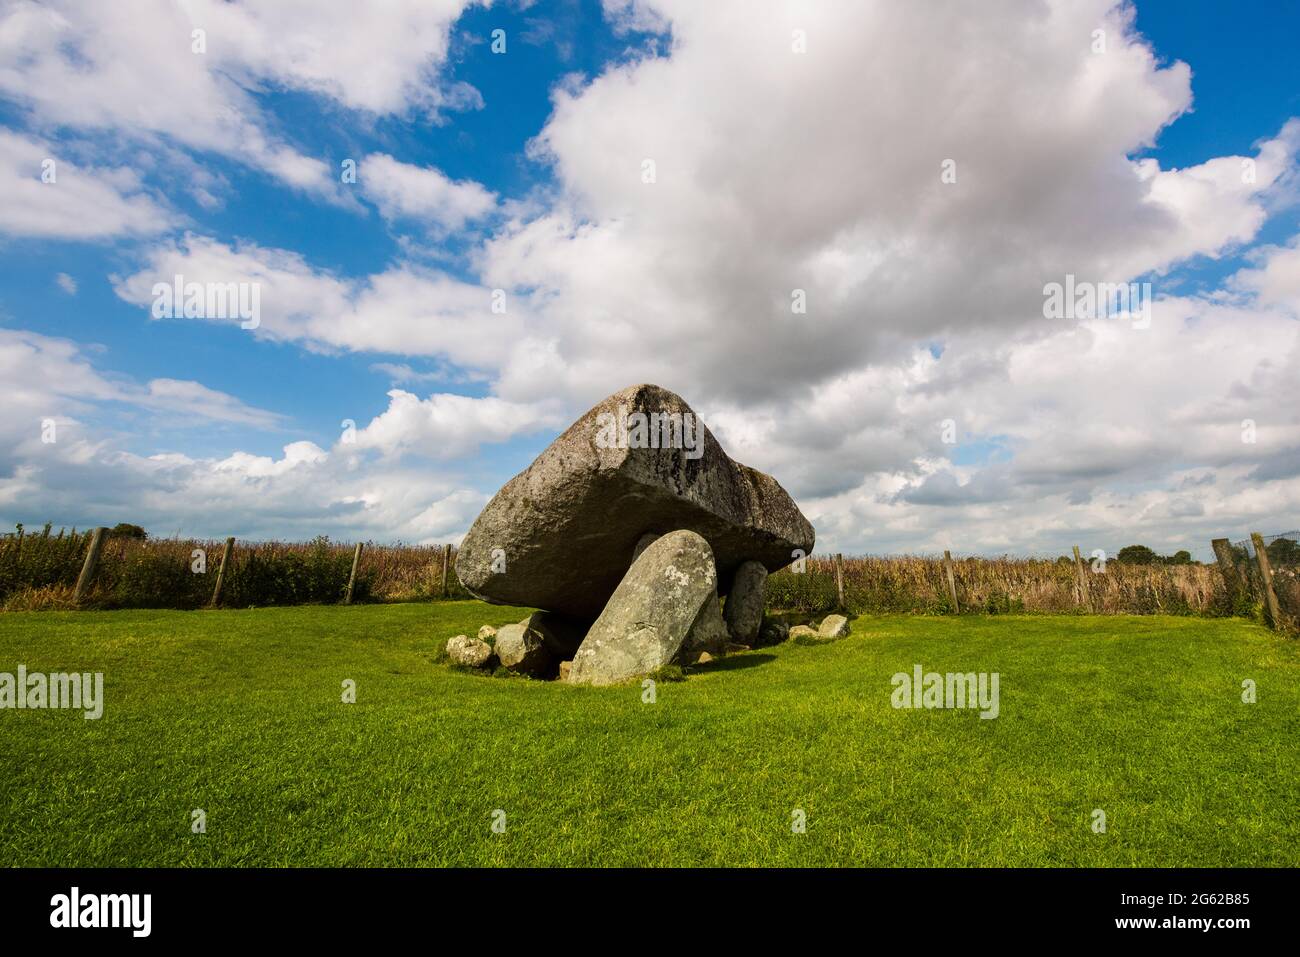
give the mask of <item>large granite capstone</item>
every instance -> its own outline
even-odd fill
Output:
[[[744,561],[757,561],[773,572],[813,549],[815,531],[775,478],[731,460],[687,403],[673,392],[644,383],[613,394],[587,412],[548,447],[526,470],[509,481],[485,507],[462,542],[456,562],[457,575],[468,590],[488,602],[537,607],[594,621],[628,570],[638,541],[649,532],[660,535],[683,529],[697,532],[714,552],[720,594],[728,593],[734,572]]]

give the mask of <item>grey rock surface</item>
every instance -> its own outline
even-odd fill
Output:
[[[494,649],[503,666],[517,673],[543,678],[552,670],[556,658],[547,647],[540,631],[530,627],[527,619],[521,623],[506,625],[497,630]]]
[[[456,573],[469,591],[486,601],[542,608],[589,620],[599,616],[628,569],[639,541],[647,534],[691,530],[708,541],[717,572],[719,595],[729,591],[733,574],[743,562],[754,560],[773,572],[813,549],[814,529],[775,478],[733,461],[682,398],[655,385],[636,385],[609,396],[578,419],[523,472],[511,479],[483,509],[459,548]],[[504,556],[504,571],[494,570],[494,549]]]
[[[757,561],[747,561],[740,564],[734,573],[732,587],[728,595],[724,611],[725,620],[732,639],[741,644],[752,645],[757,641],[762,622],[765,602],[765,585],[768,574],[767,568]]]
[[[705,538],[690,530],[677,530],[664,535],[647,547],[618,585],[576,653],[569,676],[569,682],[605,685],[646,674],[672,661],[708,601],[716,604],[716,576],[711,550]]]
[[[685,664],[695,663],[701,655],[707,652],[716,657],[724,653],[726,647],[730,640],[730,634],[724,621],[720,603],[715,593],[704,602],[681,647],[678,657]]]
[[[848,636],[850,632],[849,622],[845,616],[837,614],[830,614],[823,619],[818,628],[819,634],[825,638],[840,638]]]
[[[486,642],[463,635],[458,635],[448,640],[446,650],[449,658],[453,663],[464,666],[478,668],[485,667],[493,653],[493,649]]]

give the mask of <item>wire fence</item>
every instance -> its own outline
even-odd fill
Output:
[[[1269,620],[1276,627],[1294,630],[1300,623],[1300,530],[1262,536],[1268,563],[1259,562],[1250,540],[1215,539],[1213,564],[1094,562],[1076,559],[958,558],[931,556],[809,558],[768,577],[768,609],[822,612],[838,609],[858,613],[1071,613],[1241,615]],[[364,601],[434,601],[471,598],[455,574],[456,549],[449,545],[358,545],[321,538],[298,543],[142,539],[105,533],[97,545],[93,533],[47,527],[0,537],[0,610],[17,611],[81,607],[194,609],[217,604],[233,607]]]
[[[105,535],[94,560],[85,595],[77,601],[74,590],[86,568],[93,532],[47,528],[32,534],[18,533],[0,538],[0,609],[17,611],[79,607],[195,609],[216,602],[215,581],[221,577],[220,603],[233,608],[352,601],[429,601],[472,598],[454,574],[456,550],[448,545],[365,545],[357,557],[354,543],[334,542],[323,536],[307,542],[236,542],[226,566],[223,540],[143,539]]]
[[[1286,532],[1261,536],[1264,543],[1266,555],[1274,562],[1280,561],[1285,564],[1294,564],[1300,557],[1295,553],[1300,553],[1300,529]],[[1231,543],[1233,548],[1243,551],[1250,558],[1255,558],[1255,548],[1251,538]],[[1289,546],[1276,548],[1272,547],[1279,541],[1293,543],[1295,547]],[[1280,554],[1278,558],[1274,558],[1275,552]]]

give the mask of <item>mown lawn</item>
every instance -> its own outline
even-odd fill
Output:
[[[793,644],[736,655],[678,682],[660,682],[655,703],[643,703],[641,685],[601,689],[459,673],[433,661],[448,635],[521,618],[523,611],[461,602],[440,605],[308,607],[196,612],[13,613],[0,615],[0,671],[104,671],[106,706],[98,722],[71,711],[0,711],[0,863],[7,865],[1297,865],[1300,857],[1300,645],[1242,621],[1151,617],[862,618],[846,640],[822,646]],[[920,663],[926,670],[1000,673],[1000,717],[982,721],[974,711],[893,709],[891,677]],[[206,810],[207,833],[190,832],[194,808]],[[1257,704],[1240,700],[1247,677],[1258,685]],[[343,680],[356,681],[356,704],[341,702]],[[806,812],[806,834],[791,833],[794,809]],[[1104,835],[1090,829],[1094,808],[1108,816]],[[505,811],[505,834],[490,829],[496,809]]]

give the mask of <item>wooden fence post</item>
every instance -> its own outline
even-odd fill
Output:
[[[1227,591],[1230,606],[1234,612],[1238,608],[1240,599],[1247,586],[1240,570],[1229,539],[1225,538],[1212,540],[1212,548]]]
[[[1090,614],[1094,612],[1088,582],[1084,568],[1079,547],[1075,545],[1072,550],[1076,568],[1076,574],[1079,597],[1079,602]]]
[[[359,560],[362,552],[362,543],[358,542],[355,547],[351,570],[344,599],[344,604],[351,605]]]
[[[834,560],[834,567],[836,580],[837,598],[837,609],[842,611],[846,608],[844,596],[843,565],[843,557],[841,553],[836,553]]]
[[[104,537],[108,530],[106,527],[96,527],[90,537],[90,542],[81,572],[76,583],[73,600],[75,604],[80,604],[92,584],[102,547]]]
[[[958,599],[953,566],[950,551],[945,549],[944,554],[944,569],[947,581],[949,594],[951,601],[954,613],[959,615],[960,611]]]
[[[443,554],[441,578],[441,590],[443,599],[448,598],[448,576],[450,560],[450,554],[451,548],[450,544],[443,545]]]
[[[1255,547],[1256,557],[1265,594],[1270,622],[1274,629],[1280,629],[1282,625],[1279,604],[1273,587],[1271,569],[1261,534],[1256,532],[1251,532],[1251,539]]]
[[[211,601],[209,607],[216,607],[219,602],[224,582],[224,578],[231,556],[235,539],[233,536],[227,538],[222,552],[221,565],[219,569]]]

